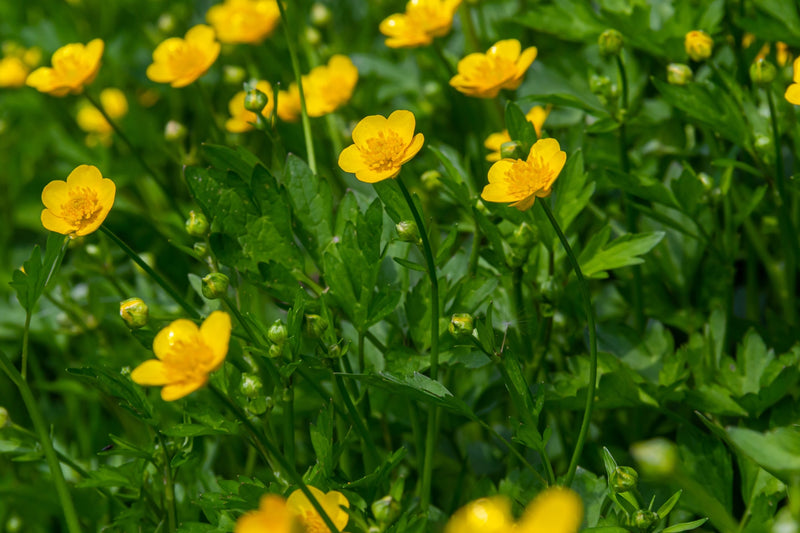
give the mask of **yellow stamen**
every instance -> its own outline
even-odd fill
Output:
[[[381,130],[377,136],[366,140],[367,150],[362,151],[363,158],[371,170],[376,171],[384,171],[399,167],[402,156],[404,151],[405,145],[399,134],[392,130]]]

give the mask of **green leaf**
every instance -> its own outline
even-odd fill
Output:
[[[19,302],[28,313],[32,313],[33,309],[55,273],[60,267],[69,237],[53,232],[49,232],[43,257],[39,246],[35,246],[29,259],[22,264],[24,269],[17,269],[12,274],[12,280],[8,283],[16,291]]]
[[[658,516],[663,518],[667,517],[672,510],[678,502],[682,496],[683,490],[679,490],[671,496],[665,503],[661,505],[657,511]]]
[[[86,380],[104,393],[123,401],[119,405],[126,409],[139,419],[151,424],[155,424],[152,407],[145,395],[141,386],[134,383],[129,376],[121,374],[118,370],[95,366],[96,367],[68,368],[67,373]]]
[[[608,27],[598,16],[592,6],[581,0],[561,0],[550,4],[539,3],[529,6],[524,15],[516,18],[517,22],[541,32],[556,35],[560,39],[581,42],[592,41]]]
[[[786,483],[790,483],[793,477],[800,475],[800,430],[796,427],[782,427],[763,433],[740,427],[730,427],[725,429],[731,440],[739,450],[766,470]]]
[[[588,174],[584,170],[583,154],[580,149],[569,157],[564,170],[557,183],[558,185],[555,190],[554,212],[562,227],[562,231],[566,232],[574,220],[588,204],[595,190],[596,183],[592,182],[587,185]]]
[[[525,114],[517,104],[511,101],[508,101],[505,108],[505,119],[506,127],[512,140],[517,141],[521,144],[521,153],[526,154],[529,152],[532,145],[537,141],[537,137],[535,129],[532,123],[526,119]]]
[[[293,154],[289,154],[284,169],[284,182],[291,204],[294,217],[298,224],[296,229],[300,240],[315,260],[319,261],[323,250],[332,241],[332,223],[333,217],[331,188],[328,181],[322,179],[311,171],[307,164]]]
[[[603,278],[608,276],[604,271],[642,263],[643,261],[640,256],[645,254],[658,244],[664,236],[665,232],[648,232],[650,233],[628,234],[618,238],[603,247],[590,257],[581,260],[581,269],[586,277]]]
[[[428,149],[434,154],[443,166],[445,170],[445,175],[442,179],[442,182],[451,194],[458,204],[467,209],[471,207],[472,203],[471,196],[467,184],[469,181],[469,174],[465,166],[459,159],[459,154],[452,147],[441,144],[437,146],[433,145],[428,145]]]
[[[259,214],[248,187],[238,175],[232,172],[213,169],[206,169],[195,167],[185,167],[184,174],[192,195],[211,222],[211,231],[224,233],[232,237],[236,237],[245,233],[248,221]]]
[[[334,464],[333,455],[333,403],[328,403],[318,416],[315,423],[311,423],[310,430],[311,441],[318,463],[325,474],[328,478],[332,477]]]
[[[408,269],[427,273],[427,267],[424,265],[405,259],[398,257],[392,257],[393,261]]]
[[[246,180],[250,179],[253,168],[261,162],[256,156],[243,147],[238,146],[234,149],[224,146],[205,143],[202,146],[202,153],[214,168],[225,171],[230,170],[236,173],[242,180]]]
[[[662,533],[674,533],[693,530],[699,527],[705,523],[709,518],[704,518],[689,522],[681,523],[670,526],[662,530]]]

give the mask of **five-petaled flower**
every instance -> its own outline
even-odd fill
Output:
[[[209,23],[213,27],[220,42],[233,44],[240,43],[256,44],[261,42],[272,33],[280,19],[280,12],[276,0],[225,0],[222,4],[218,4],[211,7],[206,14],[206,18]]]
[[[173,87],[178,88],[187,86],[204,74],[217,59],[221,47],[220,43],[216,41],[214,31],[211,27],[201,24],[193,27],[185,34],[185,38],[172,37],[167,39],[158,45],[153,53],[153,62],[147,69],[146,74],[150,80],[161,83],[169,83]]]
[[[140,385],[153,386],[163,386],[161,396],[164,401],[172,401],[183,397],[205,385],[211,372],[219,368],[223,363],[227,354],[231,330],[231,321],[229,315],[222,311],[214,311],[205,320],[199,328],[195,323],[187,319],[177,319],[157,334],[153,343],[153,350],[157,358],[145,361],[130,373],[132,380]]]
[[[795,105],[800,105],[800,56],[793,62],[793,82],[795,83],[790,84],[785,93],[786,100]]]
[[[710,57],[713,49],[713,39],[707,34],[700,30],[692,30],[686,34],[684,44],[687,55],[694,61],[701,61]]]
[[[583,505],[579,496],[569,488],[553,487],[543,491],[528,505],[520,520],[515,523],[511,514],[510,502],[504,496],[497,496],[476,500],[459,509],[451,518],[445,528],[444,533],[505,533],[512,531],[519,533],[577,533],[583,519]]]
[[[240,91],[231,99],[228,106],[231,117],[226,121],[225,126],[226,130],[233,133],[239,133],[252,130],[257,119],[256,113],[249,111],[245,108],[245,103],[246,91]],[[273,112],[274,106],[274,97],[273,90],[269,82],[265,81],[258,81],[255,88],[267,96],[268,100],[267,104],[263,109],[261,113],[265,118],[269,118]]]
[[[346,172],[354,173],[358,180],[369,183],[374,183],[389,178],[394,178],[399,174],[401,167],[418,153],[425,141],[422,133],[414,134],[415,126],[415,118],[412,112],[404,110],[396,110],[387,118],[380,115],[367,116],[357,124],[352,133],[354,144],[344,149],[339,156],[338,165]]]
[[[501,160],[501,149],[503,144],[513,141],[507,129],[501,132],[493,133],[488,136],[483,145],[492,152],[486,156],[487,161],[493,162]],[[533,124],[537,137],[540,138],[543,126],[549,114],[551,106],[548,105],[546,109],[540,106],[534,106],[526,115],[526,119]]]
[[[97,230],[106,218],[114,202],[116,187],[112,180],[104,178],[96,167],[89,165],[80,165],[71,172],[65,181],[55,180],[46,185],[42,192],[42,200],[45,207],[41,214],[41,221],[44,227],[51,231],[72,236],[84,236]]]
[[[301,77],[307,112],[310,117],[319,117],[333,112],[347,103],[351,97],[358,79],[358,70],[348,56],[338,54],[331,57],[327,64],[315,67],[308,74]],[[288,90],[279,92],[277,114],[283,121],[296,121],[300,114],[300,103],[299,90],[296,83],[291,83]]]
[[[273,494],[267,494],[261,497],[258,510],[248,512],[241,516],[235,524],[234,533],[291,533],[297,530],[296,525],[299,521],[297,517],[290,513],[286,500],[280,496]]]
[[[508,89],[513,90],[519,87],[526,72],[537,56],[537,47],[530,47],[522,51],[520,42],[514,38],[497,42],[485,54],[477,53],[470,54],[459,61],[458,66],[458,73],[450,81],[450,85],[467,96],[483,98],[495,98],[501,89]]]
[[[430,45],[434,38],[446,35],[450,31],[455,12],[461,3],[461,0],[409,0],[405,12],[391,15],[382,21],[379,27],[380,32],[387,36],[385,44],[392,48],[408,48]]]
[[[68,44],[58,49],[53,55],[51,61],[52,67],[41,67],[31,72],[26,81],[27,85],[35,88],[41,92],[48,93],[54,96],[62,96],[81,93],[83,88],[94,80],[99,70],[101,59],[104,49],[104,42],[100,39],[94,39],[85,45],[78,43]]]
[[[287,498],[287,506],[291,514],[299,519],[305,531],[309,533],[321,533],[329,531],[322,518],[306,496],[301,490],[297,489]],[[312,486],[307,487],[322,507],[335,526],[340,532],[348,524],[349,514],[341,507],[349,508],[349,502],[344,495],[336,491],[330,491],[326,493]]]
[[[560,150],[559,144],[554,138],[538,140],[531,148],[527,160],[515,159],[503,159],[493,164],[489,171],[488,176],[489,183],[484,188],[481,194],[482,199],[492,202],[514,202],[510,205],[522,211],[529,209],[533,204],[536,197],[544,198],[550,195],[553,184],[564,166],[566,159],[566,153]]]

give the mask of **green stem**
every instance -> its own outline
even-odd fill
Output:
[[[308,499],[332,533],[339,533],[339,531],[325,510],[305,483],[302,478],[280,453],[278,449],[254,426],[244,412],[237,406],[221,391],[214,385],[209,382],[208,387],[212,392],[234,415],[247,429],[251,433],[258,450],[267,461],[270,454],[292,483],[298,486],[301,491]]]
[[[99,228],[136,263],[141,268],[159,285],[170,295],[191,318],[200,319],[200,314],[189,304],[185,300],[162,276],[157,273],[132,249],[114,233],[104,225]]]
[[[42,415],[27,383],[8,358],[4,352],[0,351],[0,366],[15,385],[19,391],[32,422],[42,448],[47,463],[50,470],[67,527],[68,533],[81,533],[81,529],[68,487],[62,473],[61,466],[51,440],[47,425]]]
[[[162,434],[158,431],[155,432],[161,446],[164,459],[164,481],[165,489],[164,498],[165,500],[164,505],[166,508],[168,519],[168,532],[173,533],[176,529],[177,525],[176,514],[176,507],[170,457],[167,448],[167,446]]]
[[[286,387],[286,396],[284,402],[284,452],[288,463],[293,470],[296,464],[295,455],[294,430],[294,390],[290,377]]]
[[[300,68],[294,41],[290,35],[288,19],[283,5],[281,1],[277,2],[282,20],[296,83],[297,83],[301,108],[301,117],[308,160],[309,167],[314,174],[317,174],[317,168],[309,116],[307,110]]]
[[[397,182],[410,209],[419,229],[431,285],[431,327],[430,370],[430,377],[433,381],[438,379],[439,355],[438,351],[439,335],[439,306],[438,283],[433,253],[426,227],[408,190],[402,180],[398,178]],[[433,464],[434,455],[438,430],[437,426],[438,412],[438,407],[431,407],[429,414],[427,426],[423,472],[421,491],[421,508],[425,513],[430,505]]]
[[[577,469],[577,465],[588,434],[594,403],[597,375],[597,341],[595,321],[588,284],[584,277],[577,260],[566,237],[560,227],[547,202],[543,200],[537,203],[541,206],[565,249],[566,254],[578,280],[588,322],[590,350],[590,367],[588,388],[583,419],[574,451],[568,469],[564,484],[568,488],[573,480]]]
[[[365,474],[371,473],[376,466],[380,463],[380,455],[372,439],[361,415],[356,408],[341,375],[334,372],[333,375],[335,384],[339,390],[344,404],[355,426],[356,430],[359,434],[363,443],[365,452],[364,457]]]
[[[29,348],[29,333],[32,314],[30,310],[27,310],[23,333],[21,360],[21,376],[23,380],[27,381],[27,364]]]

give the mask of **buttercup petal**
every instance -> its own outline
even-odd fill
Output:
[[[530,208],[534,203],[535,199],[537,195],[533,194],[517,202],[510,204],[511,207],[514,207],[520,211],[524,211]]]
[[[525,49],[521,54],[517,61],[518,75],[523,76],[528,69],[536,58],[538,54],[538,49],[534,46]]]
[[[338,161],[340,168],[346,172],[356,173],[366,166],[360,151],[357,145],[354,144],[347,147],[340,153]]]
[[[499,41],[492,46],[487,52],[487,55],[492,55],[504,58],[514,62],[516,62],[520,55],[521,45],[520,41],[516,39],[508,39]]]
[[[185,36],[185,41],[196,43],[202,45],[206,45],[215,41],[215,33],[212,27],[202,24],[198,24],[188,30]]]
[[[556,155],[560,150],[560,146],[557,140],[552,138],[546,139],[539,139],[531,148],[528,159],[529,160],[534,156],[541,157],[543,161],[548,161]]]
[[[414,136],[415,124],[415,118],[413,113],[407,110],[396,110],[389,115],[386,125],[387,128],[395,131],[400,137],[404,144],[408,145]]]
[[[424,137],[422,133],[417,133],[409,145],[406,149],[403,157],[399,164],[401,165],[411,160],[421,149],[424,143]]]
[[[69,191],[70,187],[65,181],[55,180],[47,184],[43,189],[41,198],[44,205],[55,213],[61,213],[61,207],[69,198]]]
[[[168,371],[165,364],[161,361],[155,359],[151,359],[142,363],[131,372],[131,379],[136,383],[140,385],[151,386],[158,386],[167,384],[170,380]]]
[[[174,401],[186,396],[205,385],[207,381],[207,376],[203,376],[196,380],[169,384],[163,387],[161,391],[161,396],[164,401]]]
[[[800,83],[800,56],[797,56],[799,57],[795,59],[793,63],[793,82],[796,83]]]
[[[352,135],[353,141],[355,145],[362,149],[366,147],[366,143],[369,139],[377,136],[379,131],[386,129],[388,126],[388,122],[386,118],[380,115],[372,115],[366,117],[359,122],[353,130]]]
[[[199,329],[195,323],[187,319],[179,319],[174,321],[158,333],[154,339],[153,346],[153,350],[157,358],[162,359],[171,351],[173,345],[188,338],[191,338],[199,334]]]
[[[510,159],[502,159],[491,166],[488,175],[488,180],[490,184],[504,182],[506,177],[506,173],[510,170],[514,160]]]
[[[77,167],[70,173],[66,179],[66,183],[70,188],[75,187],[86,187],[92,189],[97,189],[103,180],[102,175],[97,167],[83,164]]]
[[[544,490],[528,506],[518,526],[519,533],[576,533],[581,525],[583,514],[583,505],[579,496],[573,490],[557,487]]]
[[[211,365],[211,369],[218,368],[225,358],[227,354],[231,332],[231,321],[230,317],[226,312],[220,311],[214,311],[205,319],[200,328],[200,333],[206,345],[211,349],[214,356],[214,360]]]
[[[786,100],[795,105],[800,105],[800,83],[793,83],[786,89],[785,96]]]
[[[377,183],[377,182],[396,177],[400,172],[401,168],[400,167],[383,170],[373,170],[366,167],[363,167],[355,172],[356,178],[360,181],[367,183]]]
[[[65,235],[69,235],[75,231],[75,227],[62,218],[57,216],[54,212],[49,209],[44,209],[41,214],[40,218],[43,226],[47,230]]]

